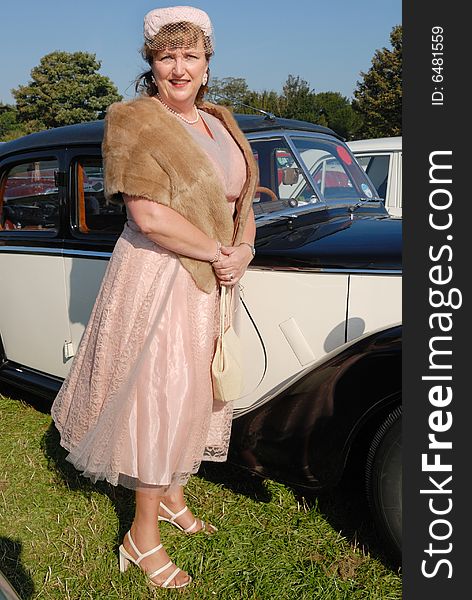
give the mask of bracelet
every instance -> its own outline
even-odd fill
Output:
[[[253,245],[248,242],[242,242],[238,245],[246,245],[250,247],[252,254],[253,258],[255,256],[256,252],[254,245]]]
[[[220,259],[222,245],[220,241],[217,241],[217,249],[214,257],[212,258],[214,259],[209,260],[209,263],[212,264]]]

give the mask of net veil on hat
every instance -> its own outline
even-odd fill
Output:
[[[163,34],[162,28],[165,28],[165,32],[169,34],[169,40],[172,35],[172,24],[190,23],[199,28],[203,33],[206,42],[205,46],[213,53],[214,49],[214,38],[212,25],[209,16],[203,10],[189,6],[175,6],[155,9],[147,13],[144,18],[144,34],[145,44],[152,49],[161,49],[163,42],[162,38],[158,43],[155,38],[159,33]]]

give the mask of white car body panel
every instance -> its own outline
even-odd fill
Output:
[[[346,307],[348,276],[344,274],[276,271],[249,269],[242,281],[241,301],[236,314],[236,326],[242,338],[243,346],[246,350],[243,357],[245,378],[242,396],[235,404],[235,409],[249,406],[278,385],[280,381],[289,379],[320,359],[328,352],[345,343],[344,326]],[[77,349],[87,323],[107,265],[107,261],[67,256],[64,260],[65,268],[65,293],[73,348]],[[53,371],[50,364],[47,372],[56,373],[58,364]]]
[[[71,361],[65,357],[65,344],[71,337],[64,292],[64,269],[62,257],[54,255],[23,253],[12,254],[0,253],[0,271],[2,278],[8,285],[2,284],[0,295],[0,328],[6,355],[11,360],[40,371],[61,377],[66,377]],[[16,315],[15,320],[10,317]]]
[[[242,396],[235,404],[236,409],[247,408],[279,386],[281,382],[290,380],[345,343],[380,328],[401,322],[401,277],[334,273],[264,270],[254,268],[247,271],[242,281],[241,301],[236,318],[236,326],[240,333],[245,351],[243,359],[245,378]],[[31,256],[18,254],[8,256],[8,272],[17,273],[13,286],[8,286],[2,295],[2,309],[0,316],[16,312],[27,316],[16,323],[0,318],[0,325],[6,352],[10,359],[50,374],[65,377],[90,316],[108,261],[82,257]],[[69,359],[65,359],[63,344],[67,341],[71,342]],[[7,272],[6,255],[0,255],[0,260],[5,262],[3,273]],[[40,323],[48,323],[48,332],[40,330]],[[53,317],[45,319],[43,305]],[[45,281],[56,282],[55,286],[39,285]],[[346,331],[345,322],[347,311],[349,317]],[[349,308],[347,305],[349,284]]]
[[[75,355],[81,338],[88,321],[104,275],[108,262],[107,260],[100,260],[83,257],[71,257],[65,256],[64,261],[65,283],[65,295],[70,324],[72,347]]]
[[[394,326],[402,322],[402,276],[384,275],[351,275],[349,298],[349,304],[347,324],[347,342],[351,341],[356,338],[383,328]]]
[[[344,274],[276,271],[261,271],[256,268],[248,271],[241,282],[243,286],[242,299],[247,310],[241,307],[238,323],[243,345],[247,350],[244,355],[245,384],[242,396],[235,404],[235,408],[243,408],[251,405],[278,385],[302,371],[332,350],[344,344],[344,323],[346,312],[347,288],[348,277]],[[258,325],[256,333],[252,320]]]

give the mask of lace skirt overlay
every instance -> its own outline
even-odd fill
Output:
[[[67,459],[92,480],[107,479],[111,484],[166,493],[175,485],[184,485],[190,476],[197,471],[202,460],[226,461],[231,428],[232,405],[213,401],[211,366],[218,326],[218,290],[208,294],[199,290],[174,253],[167,251],[126,225],[114,249],[89,320],[70,370],[54,402],[51,413],[61,436],[61,443],[69,452]]]

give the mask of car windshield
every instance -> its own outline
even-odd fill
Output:
[[[351,153],[343,143],[320,136],[291,135],[289,139],[293,144],[283,143],[281,139],[273,142],[270,149],[271,153],[266,151],[265,155],[270,156],[271,165],[267,168],[275,174],[275,179],[270,187],[277,192],[277,199],[270,198],[271,202],[263,202],[264,196],[256,197],[257,207],[255,213],[258,220],[272,220],[289,215],[294,215],[318,209],[325,209],[331,206],[352,206],[371,201],[380,202],[377,191]],[[258,142],[252,145],[256,155],[261,155],[264,150],[262,142]],[[262,170],[264,162],[260,156],[259,161]],[[265,190],[269,183],[266,179]]]

